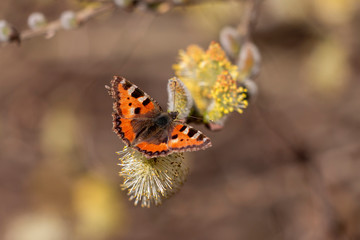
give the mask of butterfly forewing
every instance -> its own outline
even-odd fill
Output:
[[[211,142],[209,138],[199,131],[187,125],[181,124],[177,124],[174,128],[171,134],[171,136],[168,142],[168,145],[171,150],[176,151],[192,151],[199,150],[207,148],[211,146]]]
[[[112,80],[111,83],[110,93],[114,100],[113,109],[113,131],[130,147],[136,138],[136,136],[151,118],[154,115],[162,111],[160,106],[151,97],[136,86],[124,78],[115,76]],[[137,121],[133,122],[135,118]]]
[[[111,82],[111,87],[112,95],[115,100],[113,108],[122,118],[138,118],[145,114],[150,113],[161,112],[162,110],[158,103],[147,94],[135,85],[130,82],[124,78],[115,76]]]

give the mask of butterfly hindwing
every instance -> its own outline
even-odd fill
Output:
[[[163,156],[168,155],[171,151],[169,148],[167,143],[166,142],[160,143],[153,143],[145,141],[142,141],[135,146],[136,149],[144,154],[148,157],[152,157]]]
[[[173,151],[192,151],[204,149],[210,147],[211,147],[211,142],[209,138],[199,131],[187,125],[181,124],[177,124],[173,129],[170,136],[168,143],[169,148]]]
[[[141,152],[148,157],[164,156],[171,152],[167,144],[169,139],[169,133],[172,126],[172,121],[167,113],[162,113],[156,117],[151,119],[146,123],[144,128],[138,133],[137,141],[134,144],[134,148]],[[162,126],[157,124],[158,120],[163,118],[165,119]]]
[[[126,144],[128,146],[133,142],[135,138],[135,134],[133,126],[131,125],[131,121],[133,120],[127,119],[121,119],[120,115],[114,112],[112,115],[113,117],[113,130]]]

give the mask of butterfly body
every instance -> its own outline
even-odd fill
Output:
[[[163,112],[165,113],[160,113],[159,116],[155,117],[153,121],[155,125],[156,124],[159,127],[165,127],[169,126],[172,122],[172,121],[176,119],[176,117],[174,118],[169,114],[171,113],[167,113]]]
[[[211,146],[210,139],[199,131],[177,120],[178,112],[174,111],[168,112],[163,111],[157,102],[135,85],[124,78],[115,76],[111,82],[111,87],[107,89],[114,100],[113,109],[113,130],[124,142],[127,146],[132,147],[143,153],[146,157],[150,157],[164,156],[174,152],[192,151],[197,150],[204,149]]]

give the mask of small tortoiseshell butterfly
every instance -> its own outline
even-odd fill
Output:
[[[157,102],[131,82],[122,77],[114,76],[111,82],[111,87],[108,87],[109,93],[114,100],[113,109],[113,131],[124,141],[126,145],[134,148],[141,152],[147,157],[151,157],[164,156],[174,152],[193,151],[207,148],[211,146],[211,140],[199,131],[177,120],[178,112],[167,112],[163,111]]]

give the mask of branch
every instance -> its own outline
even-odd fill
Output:
[[[26,30],[20,34],[20,39],[23,40],[27,40],[36,37],[40,36],[45,35],[46,38],[50,38],[54,36],[57,31],[62,29],[63,28],[61,24],[60,19],[57,20],[49,23],[45,26],[45,27],[33,30],[31,29]],[[94,8],[86,8],[76,12],[76,20],[79,25],[83,25],[84,24],[93,18],[106,12],[114,9],[115,8],[115,4],[111,3],[105,3],[107,4],[103,4],[98,7]]]
[[[254,28],[256,24],[259,15],[260,7],[261,4],[263,0],[247,0],[245,3],[245,9],[243,15],[242,20],[238,26],[237,29],[241,36],[243,36],[248,39],[250,33]]]
[[[229,2],[233,0],[212,0],[208,1],[204,0],[180,0],[176,2],[165,0],[135,0],[125,1],[121,3],[116,3],[119,1],[113,0],[102,1],[98,0],[96,7],[88,7],[73,13],[77,27],[83,25],[92,19],[100,15],[114,10],[117,8],[121,8],[130,11],[138,8],[142,10],[146,10],[161,14],[167,12],[175,7],[182,6],[191,6],[211,2]],[[48,39],[53,37],[57,31],[64,29],[64,27],[61,22],[61,18],[45,24],[44,26],[33,29],[28,29],[20,32],[14,27],[10,25],[6,25],[8,35],[4,37],[8,39],[5,40],[0,38],[0,47],[12,42],[21,42],[35,37],[44,36]],[[0,32],[4,30],[0,28]]]

